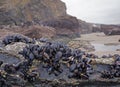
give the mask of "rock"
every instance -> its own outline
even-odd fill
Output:
[[[117,41],[120,42],[120,39]]]
[[[33,38],[38,38],[44,36],[45,34],[48,38],[50,34],[53,36],[55,31],[56,33],[57,31],[57,35],[62,36],[68,36],[72,37],[75,36],[80,36],[79,29],[79,24],[77,18],[67,15],[66,10],[66,8],[65,3],[64,3],[60,0],[54,0],[56,1],[50,0],[31,0],[16,0],[18,1],[10,0],[4,0],[0,1],[1,4],[0,9],[0,25],[7,25],[7,27],[8,28],[12,27],[10,26],[19,25],[24,26],[29,26],[33,25],[37,23],[38,24],[47,23],[45,22],[49,23],[47,25],[49,26],[54,25],[51,27],[56,28],[58,29],[56,30],[49,30],[49,28],[43,27],[41,27],[45,29],[41,29],[39,25],[40,30],[38,29],[35,30],[34,32],[33,29],[34,28],[36,27],[32,27],[32,29],[28,30],[25,29],[26,31],[23,30],[24,35],[31,36]],[[44,31],[51,32],[47,34],[42,33],[41,30],[44,32]],[[5,26],[0,27],[3,29]],[[40,34],[39,37],[38,36],[38,34]],[[10,31],[5,31],[8,32]],[[16,32],[19,33],[21,32]],[[50,33],[52,32],[52,34]],[[35,35],[36,33],[37,35]],[[48,31],[47,30],[48,28]]]
[[[108,31],[108,35],[120,35],[120,30],[118,29],[114,29],[110,31]]]
[[[99,31],[102,32],[103,32],[107,35],[120,35],[120,26],[118,25],[106,25],[100,24],[99,27]]]
[[[0,50],[2,50],[4,46],[2,43],[2,40],[0,40]]]
[[[59,83],[60,85],[64,83],[66,85],[70,83],[78,84],[77,82],[83,83],[85,81],[97,81],[95,80],[100,81],[100,78],[96,78],[92,79],[88,77],[92,76],[91,77],[94,76],[95,78],[95,74],[100,74],[96,71],[97,69],[100,71],[98,72],[102,72],[99,70],[100,68],[102,69],[103,67],[95,68],[93,67],[92,69],[91,60],[92,60],[96,62],[96,64],[106,64],[111,65],[109,64],[114,64],[114,58],[108,58],[110,59],[104,58],[96,58],[92,59],[91,56],[85,53],[81,50],[77,49],[71,49],[66,45],[59,42],[46,42],[46,44],[40,45],[30,44],[28,47],[27,45],[20,42],[18,43],[16,43],[8,45],[6,46],[13,46],[12,48],[8,48],[11,50],[13,47],[14,49],[12,50],[18,52],[16,51],[18,46],[18,49],[22,49],[24,45],[25,46],[27,46],[24,48],[22,54],[23,55],[25,59],[21,60],[19,58],[12,55],[11,54],[10,56],[8,51],[6,54],[1,53],[0,58],[4,63],[13,64],[14,64],[13,66],[16,71],[16,72],[11,79],[10,77],[11,81],[8,80],[10,76],[6,76],[8,77],[7,81],[14,85],[15,82],[17,84],[15,85],[20,85],[19,83],[19,79],[21,84],[25,82],[30,83],[33,85],[38,83],[42,85],[43,83],[43,79],[47,84],[51,83],[55,83],[54,82],[57,84]],[[66,53],[70,53],[70,56],[68,60],[65,61],[61,58],[63,57],[67,57],[68,54]],[[90,73],[90,69],[94,70],[92,75]],[[69,78],[69,75],[73,73],[72,78]],[[18,74],[18,78],[14,78],[16,74]],[[79,56],[79,54],[83,55],[83,58]],[[7,74],[11,76],[11,74],[6,72]],[[70,67],[66,65],[69,63]],[[56,61],[56,58],[60,59]],[[68,52],[67,51],[67,50],[72,50]],[[13,53],[16,54],[15,52]],[[120,55],[115,55],[118,56]],[[42,67],[45,66],[47,67]],[[37,76],[36,78],[34,77]],[[85,80],[88,79],[90,80]],[[56,80],[57,82],[54,81]],[[107,80],[110,81],[112,80]],[[62,51],[62,55],[61,53]],[[119,81],[118,79],[117,81]],[[70,58],[71,57],[73,58]],[[17,81],[14,81],[15,80]],[[47,81],[49,82],[46,82]],[[14,83],[11,83],[12,82]]]
[[[120,49],[115,50],[118,51],[120,51]]]
[[[54,38],[52,37],[56,36],[56,32],[55,28],[49,27],[49,26],[35,25],[31,25],[28,27],[20,27],[22,26],[14,27],[14,26],[10,28],[6,29],[5,28],[1,30],[0,28],[0,39],[2,39],[9,35],[20,34],[28,37],[33,38],[39,39],[43,37],[46,38]]]
[[[100,24],[90,23],[80,20],[79,19],[80,29],[80,33],[83,34],[95,32],[103,32],[107,35],[120,35],[120,25],[116,25],[118,24],[114,25],[112,25],[108,24],[110,25]]]
[[[120,26],[118,25],[107,25],[103,24],[99,24],[97,25],[95,26],[97,27],[93,27],[93,31],[99,32],[103,32],[107,35],[120,35]]]
[[[19,53],[21,50],[22,52],[22,50],[26,45],[27,44],[20,42],[19,42],[5,46],[5,50],[10,51],[17,53]]]
[[[15,83],[16,85],[14,86],[18,85],[16,86],[21,86],[21,87],[25,86],[25,84],[26,82],[21,78],[16,75],[17,76],[13,75],[15,76],[8,76],[7,79],[12,85],[13,83],[13,87]]]
[[[2,29],[2,31],[0,28],[0,40],[4,38],[5,36],[13,34],[14,32],[6,29]]]
[[[80,25],[79,29],[81,34],[83,34],[92,33],[93,31],[93,24],[91,23],[89,23],[79,19],[78,22],[79,20],[79,25]]]
[[[24,31],[20,31],[20,33],[31,38],[34,38],[39,39],[43,37],[46,38],[52,38],[56,35],[56,31],[55,28],[49,27],[50,26],[45,26],[33,25],[35,26],[31,26],[27,29],[21,29]]]
[[[62,38],[62,36],[66,37],[64,36],[69,37],[80,37],[80,33],[79,28],[80,27],[79,24],[78,19],[76,17],[65,15],[67,16],[62,16],[56,19],[49,20],[42,22],[43,25],[52,27],[56,29],[56,32],[57,36],[61,36]]]
[[[73,29],[79,28],[79,23],[76,17],[66,15],[66,16],[59,17],[59,18],[46,21],[42,22],[42,24],[46,26],[50,26],[56,28],[60,28]]]
[[[94,63],[101,64],[111,64],[109,65],[114,64],[115,60],[114,58],[97,58],[93,59]]]
[[[20,63],[20,61],[19,57],[14,57],[16,56],[11,54],[5,53],[1,53],[0,51],[0,61],[3,61],[3,63],[13,64],[17,64],[19,61]]]
[[[88,41],[80,40],[73,40],[69,42],[68,45],[68,46],[72,48],[76,48],[81,49],[88,52],[96,50],[93,48],[95,47],[91,45]]]
[[[7,25],[7,27],[5,26],[0,27],[3,29],[6,28],[11,28],[12,31],[17,30],[20,27],[16,27],[18,26],[27,27],[27,29],[23,29],[16,33],[23,33],[25,33],[23,34],[33,38],[40,38],[44,36],[47,37],[53,37],[53,35],[57,34],[57,36],[62,37],[62,36],[73,37],[78,37],[80,36],[79,27],[79,23],[77,18],[69,15],[67,15],[66,11],[66,7],[64,3],[60,0],[54,0],[56,1],[50,0],[21,0],[23,1],[19,0],[15,1],[13,0],[3,0],[1,1],[0,12],[0,25]],[[35,25],[37,24],[41,25],[46,25],[44,26],[33,26],[31,25]],[[28,26],[31,26],[31,27],[32,28],[28,28]],[[49,26],[50,27],[45,27],[45,26]],[[13,30],[13,26],[15,29]],[[47,33],[47,34],[45,33],[46,31]],[[33,30],[34,28],[34,32]],[[8,33],[8,30],[7,31]]]
[[[23,1],[19,0],[16,1],[12,0],[1,0],[0,3],[0,25],[3,24],[22,24],[20,23],[30,21],[37,20],[35,21],[40,20],[47,20],[45,19],[49,20],[47,19],[57,18],[57,17],[66,15],[66,7],[64,3],[62,1],[58,0],[52,1],[54,0],[21,0]]]

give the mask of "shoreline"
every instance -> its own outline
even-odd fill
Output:
[[[93,33],[89,34],[82,34],[80,38],[77,38],[74,40],[87,41],[93,46],[92,44],[99,44],[107,46],[117,46],[118,44],[118,49],[120,49],[119,47],[120,45],[119,38],[120,40],[120,35],[117,35],[107,36],[103,33]],[[116,51],[110,50],[105,51],[107,50],[102,51],[104,50],[100,51],[91,51],[87,53],[92,53],[100,57],[104,55],[110,55],[108,54],[112,55],[116,54],[120,54],[120,51],[114,50]]]
[[[84,40],[88,41],[92,43],[106,44],[115,44],[120,45],[119,38],[120,40],[120,35],[113,35],[109,36],[105,35],[102,31],[101,33],[97,33],[85,34],[81,34],[81,37],[79,38],[74,39],[77,40]]]

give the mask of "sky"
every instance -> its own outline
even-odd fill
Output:
[[[120,0],[61,0],[66,3],[67,9],[67,13],[73,16],[75,16],[79,19],[83,20],[87,22],[97,23],[108,24],[120,24]]]

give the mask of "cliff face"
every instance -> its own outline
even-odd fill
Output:
[[[65,15],[67,16],[62,16],[56,19],[55,19],[44,21],[41,23],[45,26],[49,26],[52,27],[56,29],[56,34],[59,36],[69,36],[67,37],[79,36],[80,35],[79,26],[80,28],[78,20],[76,17]]]
[[[0,24],[21,24],[19,23],[24,22],[36,20],[46,20],[54,18],[58,18],[60,16],[65,16],[66,14],[66,7],[64,3],[59,0],[0,0],[0,19],[3,19],[1,20],[0,20]]]
[[[79,26],[80,30],[80,33],[84,34],[91,33],[92,33],[93,28],[93,24],[92,23],[88,23],[84,21],[80,20],[79,19],[79,23],[80,27]]]
[[[107,35],[120,35],[120,26],[118,25],[103,25],[102,23],[101,27],[101,31],[105,33]]]
[[[93,24],[93,27],[92,32],[103,32],[107,35],[120,35],[120,25],[112,25],[98,24]]]
[[[83,34],[87,33],[86,34],[88,33],[97,32],[103,32],[107,35],[120,35],[120,25],[108,25],[102,24],[88,23],[84,21],[80,20],[79,21],[80,28],[79,26],[80,30],[80,33]]]
[[[31,37],[31,34],[33,38],[39,38],[43,36],[47,33],[48,35],[49,31],[48,33],[49,30],[50,32],[51,30],[50,34],[53,38],[53,35],[64,36],[79,36],[79,23],[77,18],[69,15],[66,12],[66,8],[65,3],[64,3],[60,0],[0,0],[0,25],[5,25],[4,29],[7,25],[11,25],[7,27],[11,30],[9,31],[13,31],[13,32],[17,30],[17,28],[13,30],[13,26],[19,26],[19,29],[22,29],[22,32],[18,30],[17,33],[21,33],[30,37]],[[33,35],[35,31],[38,32],[42,32],[37,34],[39,35]],[[38,25],[40,29],[33,27],[37,24],[37,27]],[[24,29],[24,25],[26,28],[26,25],[28,30],[27,31],[25,27]],[[29,34],[25,34],[28,32],[29,32]],[[47,28],[46,27],[47,25],[49,27]],[[52,29],[53,29],[52,32],[51,29]],[[43,31],[47,30],[45,32]],[[30,27],[27,26],[32,26]],[[23,28],[21,28],[22,26]],[[10,29],[11,27],[12,29]],[[55,32],[57,33],[54,33]]]

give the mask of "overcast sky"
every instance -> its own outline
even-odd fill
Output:
[[[67,7],[67,13],[77,17],[78,18],[88,22],[98,23],[111,24],[120,24],[120,0],[61,0],[66,3]]]

